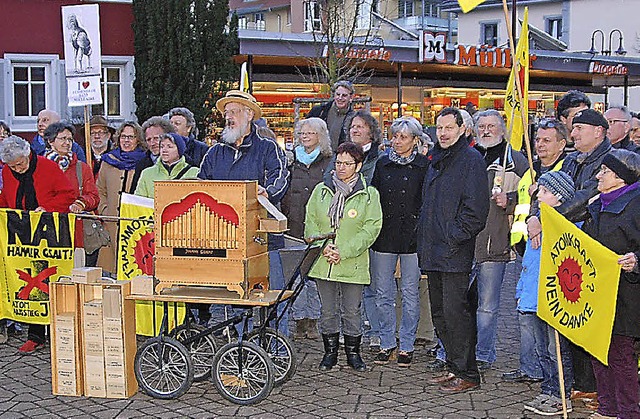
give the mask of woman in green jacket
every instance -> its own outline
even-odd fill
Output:
[[[305,236],[309,237],[334,231],[336,235],[335,241],[324,248],[323,254],[314,265],[308,277],[315,278],[322,305],[319,328],[323,338],[325,353],[319,367],[322,371],[329,370],[337,364],[339,332],[343,332],[348,365],[358,371],[364,371],[366,367],[360,356],[360,346],[362,334],[361,323],[361,314],[363,287],[370,283],[369,268],[369,248],[377,238],[382,226],[382,213],[378,191],[374,188],[366,185],[364,178],[359,174],[365,154],[360,146],[351,142],[345,142],[339,146],[336,152],[336,168],[329,181],[318,184],[314,189],[307,205],[305,229]]]
[[[135,195],[143,196],[149,198],[154,198],[154,181],[159,180],[188,179],[197,179],[198,167],[190,166],[185,160],[184,154],[186,147],[186,142],[183,136],[173,133],[162,134],[160,145],[160,157],[154,165],[142,171],[138,184],[135,191]]]

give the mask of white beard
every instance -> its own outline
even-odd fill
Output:
[[[236,126],[234,129],[229,126],[225,126],[222,133],[222,138],[223,142],[231,145],[236,143],[239,140],[244,137],[246,131],[248,131],[247,127],[240,126]]]

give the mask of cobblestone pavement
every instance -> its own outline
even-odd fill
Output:
[[[17,351],[22,339],[12,338],[8,345],[0,346],[0,418],[74,418],[79,417],[114,418],[156,417],[163,418],[185,417],[194,418],[224,417],[247,418],[312,418],[316,417],[349,418],[524,418],[530,417],[523,408],[523,402],[533,399],[539,391],[539,384],[508,383],[501,380],[501,373],[517,367],[519,342],[514,298],[515,280],[515,266],[510,264],[503,288],[498,341],[498,360],[485,375],[481,390],[455,395],[444,395],[425,382],[430,376],[424,366],[430,359],[423,347],[416,350],[413,365],[408,369],[400,369],[393,362],[386,366],[378,366],[373,363],[374,353],[365,348],[363,354],[368,366],[367,373],[353,373],[346,365],[344,354],[340,353],[339,368],[327,373],[318,372],[317,365],[321,356],[321,341],[304,341],[294,343],[298,357],[297,371],[293,378],[280,387],[276,387],[265,401],[253,406],[238,406],[224,400],[210,382],[195,383],[185,395],[176,400],[158,400],[140,393],[128,400],[118,400],[80,397],[60,397],[51,395],[50,362],[49,348],[28,356],[19,356]],[[581,405],[575,406],[569,418],[587,418],[590,413]]]

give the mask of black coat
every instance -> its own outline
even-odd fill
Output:
[[[634,252],[640,261],[640,189],[635,189],[624,194],[613,201],[601,212],[601,200],[597,199],[588,207],[589,217],[583,226],[584,231],[603,245],[619,255]],[[616,311],[613,329],[614,334],[640,338],[640,273],[621,271],[617,299]]]
[[[152,167],[155,163],[151,157],[151,151],[147,150],[144,157],[137,163],[133,177],[130,193],[134,193],[140,178],[142,171],[147,168]]]
[[[422,187],[428,164],[427,158],[421,154],[417,154],[413,162],[403,165],[392,162],[387,155],[380,157],[377,162],[371,185],[377,188],[379,192],[383,215],[382,229],[376,241],[371,248],[375,251],[385,253],[404,254],[417,253],[417,223],[422,202]]]
[[[289,234],[295,237],[302,238],[304,234],[304,225],[306,206],[313,190],[317,184],[322,182],[324,171],[331,160],[331,156],[325,156],[321,154],[316,159],[309,167],[295,159],[289,168],[290,174],[290,180],[289,187],[281,202],[281,209],[283,213],[288,219]]]
[[[428,156],[430,162],[423,185],[423,200],[418,227],[418,253],[421,271],[455,272],[462,273],[471,272],[476,237],[485,226],[489,208],[489,190],[486,172],[486,165],[480,153],[463,140],[459,140],[446,150],[437,145]]]
[[[335,100],[331,100],[323,104],[314,106],[309,112],[306,116],[306,118],[316,117],[321,119],[326,122],[328,117],[329,111]],[[337,144],[338,145],[346,141],[348,137],[347,138],[347,133],[349,129],[347,125],[350,121],[355,112],[350,105],[350,107],[345,116],[340,133]]]
[[[561,170],[570,175],[574,182],[576,191],[573,199],[563,203],[555,209],[573,223],[584,220],[587,216],[587,207],[589,200],[598,194],[597,186],[598,182],[595,176],[600,169],[604,157],[612,148],[609,140],[606,138],[588,155],[577,151],[570,154],[564,160]]]
[[[203,160],[209,149],[209,146],[205,143],[201,141],[196,139],[191,135],[186,139],[186,146],[184,154],[186,162],[191,166],[200,167]]]

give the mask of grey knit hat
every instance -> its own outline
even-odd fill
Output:
[[[558,198],[561,203],[572,200],[575,194],[575,188],[573,180],[567,173],[559,171],[553,171],[543,174],[538,181],[539,186],[544,186],[553,194]]]

